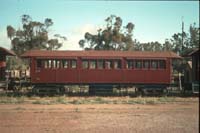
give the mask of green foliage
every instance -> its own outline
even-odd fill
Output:
[[[200,31],[200,27],[196,27],[196,23],[192,24],[194,25],[190,25],[189,32],[190,33],[189,36],[189,42],[190,40],[189,45],[190,43],[189,47],[195,48],[199,48],[199,44],[200,44],[199,40],[200,36],[199,37]]]
[[[173,51],[178,54],[183,55],[187,53],[189,52],[187,51],[190,51],[195,48],[199,48],[199,32],[200,30],[198,26],[197,28],[195,22],[192,26],[191,24],[189,28],[189,33],[184,32],[182,33],[177,33],[173,34],[172,38],[170,39],[166,39],[165,43],[163,45],[163,50],[168,51]]]
[[[93,49],[96,50],[127,50],[131,49],[134,45],[134,41],[132,39],[132,33],[134,29],[134,24],[130,22],[123,28],[122,27],[122,20],[120,17],[113,15],[112,15],[105,19],[106,25],[107,26],[103,29],[98,29],[98,33],[94,35],[88,32],[85,33],[85,38],[79,41],[79,46],[84,49],[87,50]]]
[[[25,61],[20,58],[12,56],[8,57],[7,56],[6,65],[7,70],[27,70],[28,64],[29,63]]]
[[[162,51],[163,49],[162,48],[162,44],[160,44],[160,43],[156,41],[156,42],[141,43],[140,43],[137,45],[135,45],[135,50],[140,51]]]
[[[12,50],[18,55],[20,55],[24,53],[25,51],[33,49],[41,49],[52,50],[60,48],[62,45],[63,44],[59,42],[60,38],[62,40],[66,40],[66,38],[58,34],[55,35],[56,38],[54,39],[49,39],[49,34],[48,36],[49,30],[49,29],[53,24],[53,23],[52,19],[46,18],[44,22],[33,21],[31,17],[28,15],[22,15],[21,19],[22,25],[23,26],[17,29],[17,30],[10,25],[7,26],[7,35],[8,37],[11,41],[12,46]]]

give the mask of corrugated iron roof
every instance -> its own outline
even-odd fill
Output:
[[[197,48],[195,49],[187,55],[191,56],[198,53],[199,51],[199,49]]]
[[[172,52],[167,51],[163,52],[159,52],[135,51],[96,51],[92,50],[88,51],[57,51],[37,50],[30,50],[32,51],[28,51],[21,56],[22,57],[113,57],[111,58],[116,57],[133,57],[144,58],[142,57],[149,58],[182,58],[176,54]]]
[[[2,47],[0,47],[0,55],[10,55],[15,56],[16,54],[12,51]]]

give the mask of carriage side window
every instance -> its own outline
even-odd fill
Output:
[[[51,68],[52,62],[52,60],[48,60],[48,68]]]
[[[127,60],[126,68],[131,69],[135,68],[134,67],[134,63],[133,60]]]
[[[96,61],[95,60],[91,60],[90,63],[90,69],[96,69]]]
[[[68,60],[63,60],[63,68],[68,68],[69,64]]]
[[[44,60],[44,68],[48,68],[48,60]]]
[[[141,69],[142,67],[142,60],[136,60],[135,63],[135,68],[137,69]]]
[[[39,59],[37,61],[37,67],[38,69],[42,68],[42,61],[43,60]]]
[[[83,60],[82,63],[82,68],[84,69],[88,69],[89,65],[89,64],[88,60]]]
[[[159,60],[159,68],[162,69],[166,69],[166,61],[164,60]]]
[[[103,60],[99,60],[97,61],[98,69],[102,69],[105,68],[104,65],[104,61]]]
[[[143,67],[144,69],[148,69],[150,64],[150,61],[148,60],[144,60],[143,63]]]
[[[114,63],[114,69],[121,69],[121,61],[119,60],[115,60]]]
[[[56,68],[56,60],[52,60],[52,68]]]
[[[61,65],[60,60],[57,60],[56,63],[56,68],[61,68]]]
[[[112,61],[108,60],[106,60],[105,63],[105,68],[107,69],[111,69],[112,67]]]
[[[71,60],[71,68],[76,68],[77,67],[77,63],[76,60]]]
[[[158,67],[158,61],[156,60],[152,60],[151,63],[151,68],[153,69],[157,69]]]
[[[63,68],[63,61],[62,60],[58,60],[60,61],[60,68]]]

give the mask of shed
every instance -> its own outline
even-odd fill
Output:
[[[199,72],[200,68],[199,57],[200,52],[199,49],[195,49],[187,55],[191,56],[192,60],[192,87],[194,92],[199,92]]]
[[[195,81],[199,81],[199,68],[200,70],[199,56],[200,53],[198,52],[200,52],[199,49],[197,49],[193,50],[190,54],[189,52],[189,56],[193,57],[192,58],[192,74],[193,72],[192,76],[192,80]]]
[[[15,53],[10,50],[6,49],[7,48],[0,47],[0,81],[5,79],[5,75],[6,63],[6,56],[15,56]]]

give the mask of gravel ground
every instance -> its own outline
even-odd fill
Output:
[[[199,99],[194,97],[191,101],[190,98],[185,98],[187,99],[180,102],[178,102],[152,105],[148,104],[105,104],[83,104],[79,105],[69,104],[42,105],[38,104],[0,104],[0,133],[42,133],[46,132],[55,133],[110,133],[158,133],[199,133]]]

